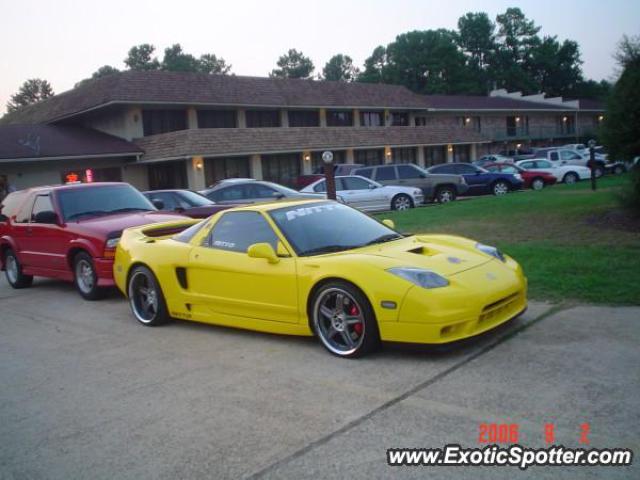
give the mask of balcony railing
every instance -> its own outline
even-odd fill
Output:
[[[591,136],[595,134],[594,129],[587,127],[581,127],[560,129],[555,126],[531,126],[527,129],[518,127],[519,128],[482,128],[481,133],[495,141],[524,140],[548,140],[564,138],[577,138]]]

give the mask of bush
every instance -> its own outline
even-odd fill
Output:
[[[623,207],[629,209],[637,215],[640,216],[640,164],[636,164],[629,174],[628,177],[629,181],[621,193],[619,197],[620,202]]]

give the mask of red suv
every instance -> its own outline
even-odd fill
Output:
[[[136,189],[125,183],[95,183],[49,187],[38,187],[12,193],[5,198],[0,206],[0,269],[5,271],[7,280],[13,288],[25,288],[32,284],[33,276],[50,277],[74,282],[79,293],[88,301],[102,298],[106,287],[114,285],[112,268],[115,251],[121,233],[125,228],[164,221],[181,220],[184,216],[158,213],[153,205]]]

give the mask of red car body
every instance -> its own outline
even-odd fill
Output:
[[[75,281],[74,262],[80,253],[88,254],[93,265],[95,288],[113,286],[113,261],[116,245],[109,247],[106,241],[117,239],[125,228],[160,222],[184,219],[183,215],[160,214],[140,193],[128,184],[120,183],[95,183],[87,184],[33,188],[12,193],[4,199],[0,209],[0,270],[6,270],[8,253],[13,251],[20,267],[20,274],[29,278],[27,284],[15,287],[29,286],[34,275],[70,281]],[[116,205],[127,204],[127,196],[136,201],[130,203],[133,207],[121,207],[122,212],[96,212],[92,215],[82,214],[72,220],[62,209],[61,196],[71,191],[75,199],[83,198],[95,201],[95,194],[108,195],[121,194],[120,199],[112,200]],[[41,205],[52,206],[53,210],[40,210]],[[76,210],[83,207],[70,204]],[[101,193],[97,190],[111,187]],[[8,282],[13,285],[7,273]],[[85,298],[94,299],[84,294]]]
[[[513,164],[505,163],[494,163],[483,166],[483,168],[493,172],[510,173],[517,173],[522,177],[524,189],[528,189],[533,188],[534,181],[541,180],[546,187],[557,183],[557,179],[549,173],[540,171],[530,170],[526,170]]]

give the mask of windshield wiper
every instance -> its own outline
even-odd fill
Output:
[[[84,216],[98,216],[108,214],[111,212],[101,211],[87,211],[85,212],[80,212],[72,215],[67,218],[67,220],[70,220],[77,219]]]
[[[370,241],[363,245],[363,246],[375,244],[379,243],[383,243],[404,238],[402,235],[395,233],[391,234],[386,234],[376,238]]]
[[[113,210],[107,213],[119,213],[123,212],[140,211],[154,211],[152,210],[147,208],[133,207],[125,207],[127,208],[122,208]]]
[[[318,254],[336,252],[358,248],[360,245],[329,245],[325,246],[319,247],[304,251],[299,255],[304,256],[315,254]]]

